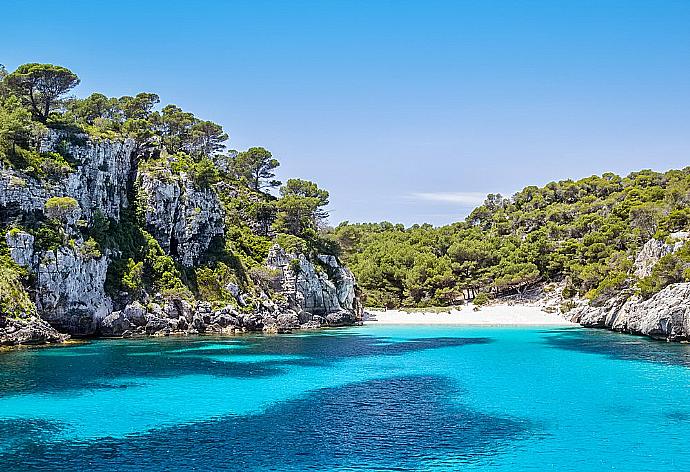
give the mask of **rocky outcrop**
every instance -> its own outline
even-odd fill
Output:
[[[69,137],[63,133],[51,131],[41,143],[41,151],[54,151],[59,144],[63,153],[69,154],[72,160],[79,163],[75,171],[57,181],[40,181],[22,172],[6,168],[0,167],[0,221],[19,214],[42,213],[46,202],[49,198],[67,196],[73,198],[78,202],[84,217],[89,218],[99,209],[104,216],[119,219],[121,210],[128,206],[127,187],[132,165],[132,154],[135,146],[132,140],[113,141],[107,140],[88,140],[84,135],[76,138],[82,144],[74,144],[75,137]]]
[[[33,315],[20,318],[6,318],[0,315],[0,346],[5,345],[24,345],[54,343],[60,343],[69,339],[69,335],[60,333],[44,320],[37,316]]]
[[[587,327],[608,329],[621,332],[649,336],[653,338],[671,341],[685,341],[690,339],[690,283],[677,283],[666,287],[647,300],[643,299],[631,289],[623,290],[600,306],[593,306],[583,299],[571,300],[567,303],[575,307],[563,314],[567,319]],[[671,235],[669,242],[652,239],[643,245],[633,264],[632,275],[640,279],[651,275],[655,265],[663,256],[673,253],[682,247],[688,238],[688,232],[678,232]]]
[[[25,268],[31,268],[33,264],[34,246],[34,236],[26,232],[14,229],[10,231],[6,234],[6,243],[10,252],[11,258],[19,265]]]
[[[632,296],[626,299],[624,295],[613,299],[601,307],[593,307],[585,305],[576,308],[565,315],[571,320],[587,327],[606,328],[625,333],[645,335],[657,339],[672,341],[686,341],[690,339],[690,283],[679,283],[668,286],[647,300],[643,300],[637,296]]]
[[[214,186],[201,185],[185,172],[174,173],[164,165],[156,167],[155,160],[136,168],[134,141],[94,140],[51,131],[41,144],[41,152],[54,152],[57,148],[76,168],[61,179],[36,179],[21,171],[0,166],[0,226],[13,227],[3,235],[11,258],[31,274],[30,294],[37,309],[21,317],[0,319],[0,344],[17,344],[59,342],[71,336],[135,336],[212,333],[227,334],[251,331],[278,333],[329,326],[349,325],[361,320],[362,309],[356,296],[354,275],[333,256],[323,255],[313,262],[303,255],[288,254],[276,244],[271,250],[266,265],[274,276],[274,291],[253,281],[248,288],[238,281],[226,281],[225,290],[234,298],[233,303],[220,308],[205,302],[192,301],[190,293],[142,293],[138,302],[128,293],[114,294],[115,304],[103,288],[111,259],[119,254],[103,249],[103,255],[94,241],[85,241],[85,229],[97,212],[117,222],[129,203],[127,195],[136,188],[138,208],[142,210],[146,229],[158,242],[163,250],[183,266],[191,269],[200,261],[212,242],[225,233],[225,211],[223,205],[240,198],[237,189],[223,181]],[[69,197],[78,203],[74,208],[61,211],[61,226],[51,237],[63,238],[61,245],[54,249],[56,241],[50,240],[50,251],[34,231],[46,218],[46,202],[53,197]],[[260,234],[269,234],[264,222],[257,222],[245,215],[250,228],[256,226]]]
[[[99,323],[98,334],[106,336],[186,335],[204,333],[231,334],[244,332],[261,331],[271,333],[282,333],[300,329],[313,329],[325,326],[345,326],[361,321],[362,309],[355,294],[355,281],[350,271],[344,267],[332,256],[320,256],[318,267],[301,255],[287,254],[280,246],[274,245],[269,254],[267,263],[268,268],[278,273],[274,283],[286,299],[285,303],[277,304],[266,296],[262,298],[256,311],[248,313],[240,311],[236,306],[230,305],[214,310],[209,303],[199,302],[194,305],[184,300],[169,300],[163,304],[151,303],[144,307],[140,302],[135,302],[102,318]],[[238,291],[234,293],[241,307],[244,295]]]
[[[81,239],[73,240],[71,244],[60,247],[53,251],[34,251],[34,237],[26,232],[14,230],[7,233],[6,240],[11,256],[16,263],[26,268],[35,275],[35,304],[42,318],[58,330],[74,335],[85,336],[94,334],[99,320],[112,312],[112,304],[104,289],[108,265],[108,258],[98,253],[94,255]]]
[[[87,253],[81,242],[75,242],[73,246],[63,246],[54,251],[45,251],[34,256],[34,271],[36,275],[36,305],[41,317],[60,331],[80,336],[87,336],[95,333],[99,320],[112,312],[112,303],[104,289],[108,265],[107,256],[95,257]]]
[[[145,209],[146,229],[157,239],[163,250],[187,267],[191,267],[207,249],[213,237],[222,235],[224,231],[224,212],[216,193],[210,188],[199,189],[185,173],[174,175],[167,169],[157,169],[153,171],[143,171],[139,177],[141,202]]]
[[[314,315],[324,317],[330,325],[350,324],[361,320],[362,309],[359,305],[355,295],[355,279],[350,270],[340,265],[335,256],[322,255],[317,257],[322,264],[316,265],[303,255],[288,254],[277,244],[270,249],[267,261],[268,267],[279,272],[278,286],[282,294],[287,298],[289,306],[299,313],[301,323],[306,323],[313,320]]]
[[[680,249],[688,238],[689,234],[686,232],[677,232],[671,234],[670,238],[672,242],[670,243],[655,239],[651,239],[644,244],[637,256],[634,262],[633,269],[633,275],[639,278],[646,277],[650,275],[655,264],[664,256]]]

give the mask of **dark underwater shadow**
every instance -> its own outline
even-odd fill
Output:
[[[690,344],[672,343],[653,340],[649,338],[596,329],[570,328],[561,328],[563,329],[545,331],[544,340],[550,347],[579,352],[603,355],[613,359],[648,362],[653,363],[690,367]]]
[[[46,393],[71,395],[80,390],[127,388],[133,384],[116,380],[120,378],[165,378],[188,375],[207,375],[238,378],[280,376],[293,365],[327,366],[347,358],[378,356],[395,356],[432,349],[490,343],[490,338],[458,338],[450,337],[417,339],[401,342],[392,342],[385,338],[350,333],[334,334],[317,334],[310,335],[251,336],[227,338],[176,338],[127,341],[115,340],[99,341],[79,346],[48,351],[42,350],[12,352],[0,357],[0,397],[22,393]],[[226,354],[230,356],[238,353],[243,356],[262,355],[287,355],[286,359],[257,362],[241,362],[241,355],[236,362],[225,362],[213,359],[210,355]],[[228,351],[214,349],[204,350],[203,346],[227,342]],[[189,347],[195,347],[194,352],[178,352]]]
[[[115,439],[111,438],[90,442],[45,442],[30,436],[10,453],[0,453],[0,461],[8,471],[51,470],[136,471],[159,470],[173,471],[202,470],[278,470],[282,471],[325,470],[340,467],[350,470],[421,470],[432,460],[436,467],[457,471],[464,464],[486,460],[504,450],[513,442],[533,434],[534,425],[526,421],[488,415],[457,404],[452,397],[458,391],[446,379],[428,376],[413,376],[369,381],[313,391],[302,398],[277,404],[261,414],[249,416],[231,416]]]

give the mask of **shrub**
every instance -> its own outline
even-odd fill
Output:
[[[81,248],[82,255],[88,258],[100,258],[102,255],[99,245],[93,238],[90,238],[84,242]]]
[[[587,297],[593,306],[601,306],[609,299],[618,294],[628,286],[628,277],[626,273],[614,272],[607,275],[598,286],[587,293]]]
[[[290,234],[282,233],[278,233],[275,238],[276,243],[280,245],[286,252],[294,254],[303,254],[307,252],[307,245],[306,241],[299,237]]]
[[[61,232],[59,224],[54,221],[46,221],[34,231],[35,243],[36,249],[40,251],[54,251],[63,244],[64,239]]]
[[[490,300],[490,297],[488,293],[484,292],[479,292],[475,297],[472,303],[476,306],[484,306],[488,304]]]
[[[200,298],[209,301],[229,301],[233,299],[232,295],[226,288],[228,284],[233,283],[239,286],[237,278],[234,272],[224,263],[218,262],[215,268],[205,267],[201,267],[196,269],[195,273],[198,291]]]
[[[44,207],[45,213],[48,218],[52,218],[60,220],[65,220],[72,212],[78,208],[78,203],[74,198],[68,197],[52,197],[47,200]]]
[[[295,275],[299,275],[301,271],[301,266],[299,258],[290,259],[289,264],[290,269]]]
[[[35,313],[36,309],[27,292],[22,283],[22,279],[26,278],[26,271],[15,263],[8,255],[2,254],[0,257],[0,315],[14,318]]]
[[[121,280],[122,286],[126,288],[130,293],[137,294],[143,289],[143,262],[136,262],[130,258],[127,261],[126,269]]]
[[[191,174],[196,185],[202,189],[207,188],[219,181],[219,171],[213,162],[209,158],[205,157],[193,165]]]

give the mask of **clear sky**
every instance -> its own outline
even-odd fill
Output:
[[[11,70],[24,62],[51,62],[69,67],[83,79],[76,95],[98,91],[114,96],[147,91],[159,93],[164,103],[174,103],[199,116],[222,124],[230,135],[230,148],[266,147],[282,162],[279,178],[309,178],[331,192],[331,223],[345,220],[443,224],[461,219],[489,191],[509,194],[525,186],[609,171],[621,173],[647,168],[662,170],[690,165],[690,0],[612,0],[300,1],[200,1],[148,0],[88,1],[4,0],[0,8],[3,17],[0,44],[0,61]]]

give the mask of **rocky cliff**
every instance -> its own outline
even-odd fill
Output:
[[[690,283],[683,282],[668,285],[649,299],[644,299],[633,289],[622,290],[600,306],[594,306],[582,299],[570,302],[575,307],[565,312],[564,316],[571,321],[578,323],[586,327],[603,328],[626,333],[644,335],[668,341],[690,341]],[[688,238],[688,232],[673,233],[670,238],[673,242],[669,243],[654,239],[648,240],[638,254],[633,265],[632,274],[635,278],[648,277],[662,257],[675,252],[682,248]]]
[[[670,285],[646,301],[636,295],[628,296],[622,295],[609,300],[604,306],[598,307],[583,305],[566,313],[567,318],[586,327],[599,328],[604,328],[626,333],[644,335],[657,339],[672,341],[686,341],[690,339],[690,283],[680,283]]]
[[[352,324],[361,318],[361,308],[356,296],[354,276],[331,254],[290,254],[274,243],[265,261],[251,261],[252,270],[227,248],[222,256],[238,265],[219,289],[225,294],[206,301],[202,295],[194,270],[201,261],[214,260],[208,253],[214,239],[222,242],[226,231],[226,204],[234,204],[234,195],[219,198],[220,186],[201,186],[185,171],[174,172],[167,166],[139,166],[133,140],[94,140],[84,135],[67,139],[58,132],[51,132],[41,143],[41,152],[53,152],[58,148],[76,164],[61,179],[40,179],[28,173],[0,164],[0,228],[4,228],[4,243],[13,262],[28,274],[24,287],[35,305],[35,311],[11,316],[0,312],[0,344],[59,342],[70,336],[122,336],[209,333],[231,333],[245,331],[285,332],[293,329]],[[140,275],[144,282],[127,292],[109,286],[112,268],[124,266],[122,242],[111,247],[95,243],[91,235],[95,220],[109,221],[109,228],[102,237],[106,240],[116,232],[122,240],[123,213],[134,203],[145,232],[125,233],[129,239],[141,234],[152,239],[144,245],[143,258],[152,258],[151,271],[160,270],[162,279],[186,280],[176,293],[144,286],[148,275]],[[51,199],[57,199],[60,211],[60,225],[47,214]],[[53,232],[47,238],[45,227],[51,221]]]

